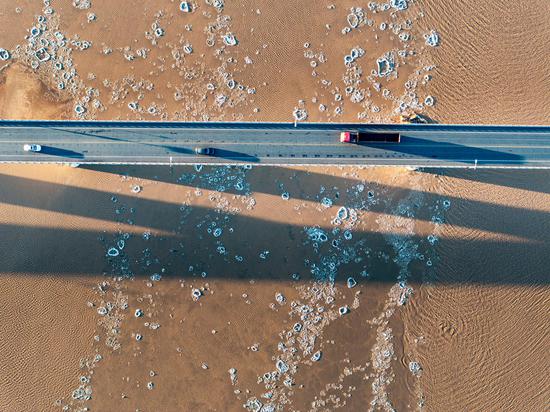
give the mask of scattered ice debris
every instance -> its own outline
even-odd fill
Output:
[[[151,281],[159,281],[163,278],[162,277],[160,274],[156,273],[150,276]]]
[[[450,200],[447,200],[447,199],[443,201],[443,205],[445,208],[449,208],[451,205],[451,204]]]
[[[339,314],[343,316],[344,315],[348,314],[350,311],[349,307],[347,306],[343,306],[339,308]]]
[[[190,3],[186,1],[182,1],[180,4],[179,8],[181,12],[187,13],[191,12],[192,8]]]
[[[439,37],[438,33],[432,30],[429,34],[424,35],[425,41],[426,39],[426,44],[432,47],[435,47],[439,45]]]
[[[342,221],[347,219],[348,217],[348,211],[346,207],[342,206],[343,207],[340,207],[337,213],[337,218]]]
[[[402,281],[400,283],[399,281],[399,286],[401,289],[398,299],[398,305],[401,306],[405,305],[409,299],[410,295],[412,295],[413,291],[412,287],[406,285],[406,282]]]
[[[86,110],[84,106],[78,104],[78,105],[75,106],[74,110],[77,115],[81,115],[84,114]]]
[[[73,0],[72,4],[75,8],[83,10],[84,9],[89,9],[91,6],[91,0]]]
[[[302,329],[302,324],[300,323],[295,323],[293,327],[293,331],[296,333],[299,333]]]
[[[288,372],[289,368],[288,364],[287,364],[283,361],[279,359],[276,363],[276,369],[282,374]]]
[[[102,306],[97,309],[98,314],[103,316],[107,315],[108,311],[105,307]]]
[[[356,280],[352,277],[348,277],[347,282],[347,286],[348,288],[352,288],[356,286],[357,284]]]
[[[322,205],[326,208],[327,208],[331,207],[333,203],[331,199],[326,197],[324,197],[321,202]]]
[[[432,234],[428,235],[427,239],[431,245],[434,245],[437,241],[438,240],[437,236],[436,236]]]
[[[293,112],[293,116],[296,121],[304,121],[307,119],[308,115],[307,111],[305,109],[299,108],[295,108]]]
[[[114,247],[112,247],[108,249],[107,255],[111,257],[115,257],[119,255],[119,253],[120,253],[118,249]]]
[[[200,289],[194,288],[192,291],[192,297],[195,301],[199,299],[202,295],[202,293]]]
[[[320,351],[316,351],[311,358],[312,361],[316,362],[320,360],[321,360],[322,356],[322,352]]]
[[[412,373],[413,375],[418,376],[419,376],[422,370],[421,366],[418,362],[414,361],[410,361],[412,362],[409,362],[409,369]]]
[[[124,239],[120,239],[117,243],[117,247],[121,250],[123,250],[125,246],[125,241]]]
[[[233,34],[229,33],[223,37],[223,42],[228,46],[233,46],[237,45],[238,42],[236,38]]]
[[[222,228],[218,228],[220,227],[216,228],[213,232],[213,236],[216,237],[220,237],[223,231]]]
[[[325,232],[321,229],[319,228],[313,227],[307,229],[307,234],[310,239],[311,240],[315,242],[319,241],[321,242],[325,242],[329,239]]]
[[[390,6],[395,9],[399,11],[405,10],[408,7],[407,0],[391,0],[390,2]]]
[[[386,53],[385,55],[381,57],[376,60],[378,76],[381,77],[386,77],[390,75],[393,71],[395,67],[394,59],[392,53]]]
[[[141,192],[142,189],[141,186],[137,185],[134,185],[132,188],[132,192],[136,194]]]
[[[147,387],[150,391],[151,390],[154,388],[154,383],[150,381],[150,382],[147,383]]]
[[[0,49],[0,60],[4,61],[9,60],[11,56],[8,50],[1,48]]]
[[[344,230],[344,238],[347,240],[351,240],[353,236],[351,231],[350,230],[346,230],[345,232]]]
[[[72,392],[72,398],[75,400],[90,400],[91,398],[92,392],[92,388],[89,386],[81,385],[81,386]]]
[[[145,231],[147,232],[144,232],[142,236],[144,240],[149,240],[151,236],[151,232]]]
[[[235,368],[231,368],[228,370],[230,377],[230,378],[232,385],[236,385],[237,381],[237,371]]]
[[[136,318],[142,317],[143,316],[143,312],[140,308],[136,309],[134,314]]]
[[[284,192],[283,194],[282,192],[281,198],[284,200],[289,200],[289,194],[288,192]]]
[[[285,303],[286,299],[281,293],[276,293],[275,298],[278,304],[279,303],[281,305]]]
[[[435,103],[435,98],[432,96],[430,95],[426,97],[424,101],[424,104],[429,107],[433,106]]]

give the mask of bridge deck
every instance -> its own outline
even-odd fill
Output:
[[[0,162],[127,164],[236,164],[283,165],[288,164],[327,165],[365,165],[457,167],[481,167],[550,168],[550,127],[537,126],[394,125],[305,123],[296,125],[283,123],[186,123],[164,122],[22,121],[0,121]],[[402,141],[398,144],[386,143],[354,145],[339,143],[339,133],[345,130],[388,131],[401,133]],[[216,147],[216,155],[212,157],[198,156],[193,152],[196,146]],[[24,143],[39,143],[43,148],[41,153],[23,152]]]

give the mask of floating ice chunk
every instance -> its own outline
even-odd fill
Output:
[[[222,228],[216,228],[213,232],[213,236],[216,237],[220,237],[223,231]]]
[[[119,255],[119,250],[117,248],[113,247],[112,247],[108,249],[107,254],[107,255],[111,257],[115,257]]]
[[[426,97],[424,101],[424,104],[429,107],[433,106],[435,104],[435,100],[433,96],[430,95]]]
[[[78,105],[75,106],[74,110],[77,115],[82,115],[87,110],[83,106],[78,104]]]
[[[393,59],[393,57],[389,54],[388,54],[376,60],[377,66],[378,76],[380,77],[384,77],[388,76],[393,72],[395,65]]]
[[[277,302],[277,303],[281,304],[281,305],[285,303],[286,299],[281,293],[276,293],[275,298]]]
[[[337,218],[341,220],[343,220],[347,219],[348,215],[348,211],[347,208],[342,206],[343,207],[340,207],[337,213]]]
[[[422,370],[421,366],[418,362],[414,361],[410,362],[409,363],[409,370],[411,371],[413,375],[418,376]]]
[[[0,60],[3,61],[9,60],[11,57],[11,56],[8,50],[1,48],[0,49]]]
[[[325,197],[321,200],[321,204],[325,207],[328,208],[332,206],[333,203],[331,199],[326,197]]]
[[[228,46],[233,46],[237,45],[238,42],[236,38],[232,33],[229,33],[224,36],[223,37],[223,42]]]
[[[432,234],[428,235],[427,239],[431,245],[434,245],[437,241],[438,240],[437,236],[436,236]]]
[[[395,9],[399,11],[400,11],[404,10],[408,8],[407,0],[391,0],[390,2],[390,6]]]
[[[347,21],[349,26],[352,28],[357,28],[361,21],[358,15],[354,13],[350,13],[347,17]]]
[[[143,312],[142,310],[138,308],[139,309],[136,309],[134,314],[136,318],[137,317],[138,319],[138,317],[142,317],[143,316]]]
[[[283,361],[281,360],[277,360],[276,365],[277,370],[281,373],[285,373],[289,370],[289,366]]]
[[[152,275],[151,274],[150,279],[153,281],[159,281],[163,278],[162,277],[160,274],[156,273]]]
[[[308,115],[307,111],[304,109],[299,108],[295,108],[293,112],[293,116],[296,121],[303,121],[307,119]]]
[[[424,37],[428,46],[435,47],[439,45],[439,37],[438,33],[432,30],[429,34],[424,35]]]
[[[318,228],[309,228],[307,231],[308,236],[312,241],[317,242],[317,241],[326,242],[328,239],[328,237],[322,229]]]
[[[347,286],[348,288],[352,288],[356,286],[357,284],[356,280],[352,277],[348,277],[347,282]]]
[[[117,243],[117,247],[121,250],[123,250],[125,246],[125,241],[124,239],[120,239]]]
[[[316,362],[320,360],[321,360],[322,356],[322,352],[320,351],[316,351],[318,352],[315,352],[311,358],[311,360]]]
[[[339,308],[339,314],[343,316],[344,315],[349,313],[350,311],[348,306],[343,306]]]
[[[348,230],[347,229],[344,233],[344,238],[347,240],[351,240],[353,236],[352,237],[352,232]]]
[[[31,38],[32,37],[36,37],[40,35],[41,34],[41,30],[37,27],[32,27],[30,31]]]
[[[190,3],[186,1],[182,1],[180,4],[179,8],[181,12],[187,13],[191,12],[192,8]]]
[[[447,199],[443,201],[443,205],[445,208],[449,208],[451,205],[451,204],[450,200],[447,200]]]
[[[281,198],[284,200],[289,200],[289,194],[288,192],[284,192],[283,194],[282,192]]]

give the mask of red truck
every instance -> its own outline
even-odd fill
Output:
[[[345,132],[341,132],[340,137],[340,142],[345,143],[355,143],[355,144],[363,142],[368,143],[400,143],[400,133],[378,132],[347,131]]]

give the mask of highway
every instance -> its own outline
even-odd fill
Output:
[[[100,121],[14,121],[2,120],[0,124],[0,163],[153,164],[158,165],[201,164],[314,165],[368,165],[429,167],[550,168],[550,126],[416,125],[333,124],[315,123],[207,123]],[[375,132],[397,132],[401,134],[401,143],[349,144],[339,143],[339,132],[349,130],[359,130]],[[215,147],[215,156],[200,156],[195,154],[194,147]],[[40,153],[24,152],[23,147],[27,142],[43,145]]]

